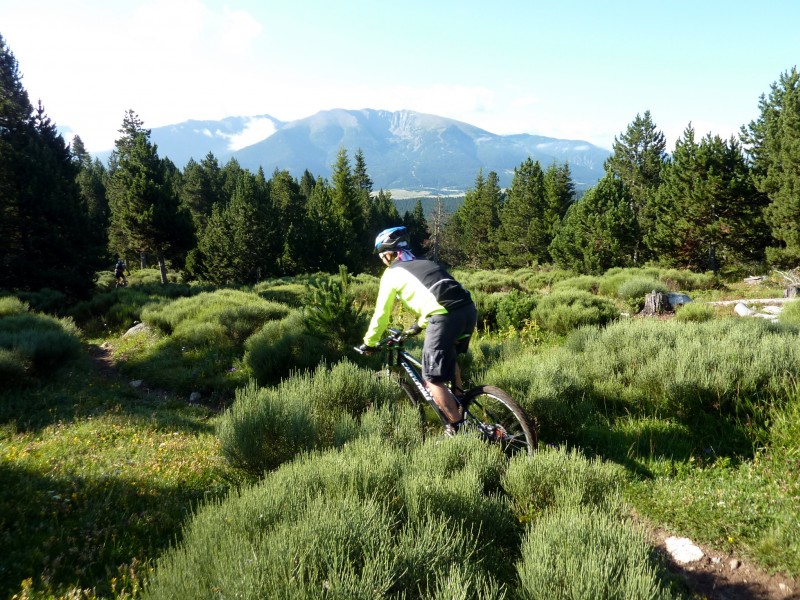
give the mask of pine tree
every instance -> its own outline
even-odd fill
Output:
[[[600,273],[614,266],[624,267],[633,265],[635,244],[638,237],[638,227],[631,207],[632,199],[628,188],[619,180],[608,174],[570,207],[550,247],[550,252],[555,262],[559,267],[585,273]]]
[[[182,252],[186,250],[192,233],[191,218],[188,212],[180,210],[177,193],[168,176],[167,164],[158,157],[156,146],[150,142],[150,130],[144,129],[142,121],[132,110],[127,110],[120,130],[121,136],[115,143],[115,149],[112,153],[108,194],[111,213],[111,247],[121,253],[130,248],[144,256],[150,252],[155,254],[161,273],[161,283],[167,283],[166,256],[173,252]]]
[[[390,191],[381,189],[372,200],[370,214],[368,231],[375,236],[379,232],[390,227],[396,226],[401,222],[401,218],[391,195]]]
[[[201,233],[204,229],[212,208],[215,204],[225,201],[222,185],[222,178],[221,171],[217,159],[210,151],[200,163],[190,159],[183,172],[183,184],[180,195],[181,203],[190,210],[196,233]]]
[[[109,212],[106,191],[108,176],[107,170],[98,159],[93,159],[86,149],[80,137],[76,135],[71,145],[71,151],[74,163],[78,166],[77,182],[79,186],[81,195],[92,224],[93,229],[102,233],[103,245],[107,242],[106,230],[108,226]]]
[[[783,73],[777,82],[772,84],[769,96],[762,95],[759,104],[761,116],[742,129],[741,136],[750,157],[755,184],[759,192],[767,196],[769,204],[765,211],[765,218],[777,243],[768,248],[767,255],[770,263],[783,267],[796,267],[800,261],[800,74],[795,66],[790,71]]]
[[[491,170],[485,178],[481,169],[476,178],[475,187],[466,192],[464,202],[456,211],[458,217],[452,226],[461,228],[458,240],[459,247],[464,256],[467,266],[474,268],[492,268],[497,257],[497,248],[495,234],[499,224],[499,212],[502,201],[497,173]]]
[[[664,134],[656,129],[649,110],[642,115],[637,114],[634,120],[619,138],[615,137],[613,147],[613,154],[605,162],[605,170],[624,183],[631,192],[631,209],[635,216],[640,231],[645,231],[650,228],[649,204],[661,181],[661,171],[666,161],[666,143]],[[634,263],[640,263],[645,257],[641,256],[643,249],[641,241],[637,241],[634,252]]]
[[[547,227],[548,245],[556,235],[563,219],[575,199],[575,187],[568,163],[557,165],[553,163],[544,171],[545,206],[544,219]]]
[[[332,204],[332,189],[326,180],[319,177],[314,186],[307,204],[306,221],[302,246],[305,254],[302,261],[312,272],[317,271],[331,273],[335,272],[341,263],[340,258],[342,254],[342,241],[340,237],[339,221],[334,212]]]
[[[436,262],[442,262],[442,247],[445,234],[445,229],[450,216],[445,210],[443,201],[438,195],[434,203],[432,218],[432,222],[430,228],[430,234],[428,246],[428,254],[430,258]]]
[[[413,252],[421,256],[424,248],[427,246],[427,241],[429,236],[428,229],[428,224],[424,214],[421,200],[417,200],[413,210],[405,212],[401,223],[408,229],[408,242]]]
[[[316,181],[312,174],[306,169],[303,174],[300,180],[299,184],[301,193],[307,201],[309,199],[313,190]]]
[[[275,221],[274,211],[270,204],[266,185],[263,179],[246,171],[240,179],[228,204],[218,203],[214,205],[207,226],[198,242],[198,249],[202,259],[203,278],[216,284],[251,284],[277,272],[277,266],[281,244],[276,238],[274,229],[269,225]]]
[[[725,142],[718,136],[706,135],[699,144],[695,140],[695,131],[690,125],[678,141],[672,159],[662,173],[663,181],[653,201],[654,225],[645,238],[649,247],[657,251],[659,260],[664,263],[692,269],[718,271],[724,266],[761,261],[768,238],[768,230],[762,216],[763,198],[754,187],[740,146],[735,139]]]
[[[306,199],[301,192],[299,184],[293,179],[288,171],[280,171],[276,169],[270,182],[270,195],[272,203],[278,222],[278,230],[276,236],[281,242],[280,258],[278,262],[281,274],[300,273],[306,268],[302,261],[304,239],[303,234],[307,204]]]
[[[76,179],[79,169],[62,137],[40,104],[35,112],[22,85],[16,59],[0,35],[0,287],[8,289],[35,290],[46,287],[77,296],[86,294],[93,286],[95,272],[101,268],[105,260],[103,250],[92,233],[92,225]]]
[[[374,236],[374,231],[370,229],[370,224],[372,215],[373,203],[372,193],[373,191],[373,182],[368,173],[366,162],[363,152],[359,147],[354,158],[353,178],[357,191],[358,198],[363,214],[363,221],[362,228],[357,246],[368,251],[360,253],[365,262],[361,265],[365,267],[369,260],[369,252]]]
[[[341,264],[354,271],[360,271],[367,263],[370,251],[370,247],[367,241],[365,212],[362,200],[363,196],[356,183],[346,151],[343,147],[338,153],[332,172],[331,205],[332,213],[339,228],[339,246],[335,249],[337,257],[336,268]]]
[[[547,248],[550,242],[548,233],[549,225],[545,219],[545,198],[544,175],[538,161],[533,161],[530,157],[514,169],[514,176],[503,205],[499,212],[499,225],[496,234],[500,264],[515,267],[527,266],[537,262],[543,262],[548,256]]]

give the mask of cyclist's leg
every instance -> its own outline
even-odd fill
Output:
[[[456,355],[467,354],[472,335],[477,325],[477,310],[474,304],[461,308],[463,315],[463,327],[461,333],[455,342]],[[455,373],[453,381],[453,389],[459,396],[463,394],[464,390],[461,367],[456,359],[455,368]]]
[[[450,424],[454,424],[460,422],[462,418],[459,405],[449,388],[444,383],[431,381],[427,380],[425,385],[444,416],[448,419]]]
[[[444,425],[458,426],[463,418],[458,401],[447,384],[460,378],[457,362],[457,341],[469,324],[470,313],[459,310],[452,313],[430,316],[423,348],[423,376],[429,391],[448,422]]]

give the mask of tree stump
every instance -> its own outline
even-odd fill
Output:
[[[641,314],[650,316],[663,314],[672,310],[668,294],[657,292],[653,289],[652,293],[645,295],[645,304]]]
[[[796,284],[790,284],[785,287],[784,292],[784,298],[794,298],[800,296],[800,285]]]

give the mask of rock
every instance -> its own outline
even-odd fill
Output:
[[[143,382],[143,380],[132,380],[129,385],[133,388],[138,388],[142,386]]]
[[[143,323],[138,323],[126,331],[123,335],[123,337],[127,337],[127,336],[136,334],[143,331],[147,331],[147,326]]]
[[[680,293],[668,293],[668,299],[671,306],[674,309],[679,306],[684,305],[692,301],[688,295]]]
[[[665,540],[666,547],[673,559],[680,563],[684,564],[697,561],[703,558],[704,554],[702,550],[687,538],[679,538],[672,536]]]
[[[754,285],[762,283],[766,278],[764,277],[766,276],[751,276],[744,279],[743,282],[747,284]]]
[[[202,396],[199,392],[192,392],[189,397],[189,402],[191,403],[195,403],[199,402]]]
[[[729,561],[729,566],[731,570],[735,570],[738,569],[741,565],[741,561],[738,559],[734,558]]]
[[[754,311],[749,309],[744,303],[740,302],[734,306],[734,311],[737,315],[744,316],[749,316],[753,315]]]

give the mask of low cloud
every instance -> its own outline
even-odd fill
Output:
[[[276,132],[276,128],[272,120],[264,117],[265,118],[251,118],[242,132],[234,135],[228,134],[218,131],[216,135],[228,139],[229,143],[229,150],[236,151],[259,142],[269,137]]]

